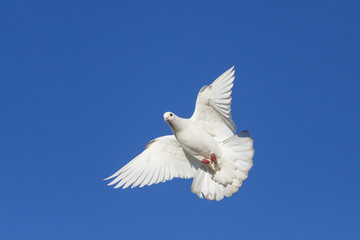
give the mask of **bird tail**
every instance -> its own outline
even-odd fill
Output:
[[[252,158],[254,153],[253,145],[253,141],[250,137],[248,131],[245,131],[233,136],[221,143],[222,150],[222,154],[221,158],[218,158],[218,164],[214,170],[204,165],[199,168],[194,178],[191,188],[192,192],[196,194],[201,198],[205,198],[209,200],[215,200],[219,201],[225,197],[223,196],[229,197],[234,193],[238,191],[238,188],[242,185],[242,181],[246,179],[248,175],[248,172],[251,168],[253,164]]]

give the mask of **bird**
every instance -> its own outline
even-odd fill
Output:
[[[116,188],[139,187],[148,186],[176,178],[193,179],[191,189],[199,198],[219,201],[226,197],[232,196],[239,188],[247,177],[249,172],[253,165],[253,157],[254,153],[253,140],[250,136],[249,131],[245,130],[236,135],[236,127],[231,115],[232,88],[235,77],[235,70],[232,66],[208,86],[203,86],[198,93],[194,113],[189,119],[179,117],[172,112],[163,113],[164,120],[172,130],[173,134],[156,138],[147,143],[144,151],[112,175],[104,180],[113,179],[108,185]]]

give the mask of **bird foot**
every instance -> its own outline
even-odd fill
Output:
[[[212,153],[210,157],[211,159],[212,164],[213,163],[217,163],[217,160],[214,154]]]
[[[205,165],[209,165],[215,163],[216,165],[217,161],[217,160],[214,154],[212,152],[210,156],[210,161],[206,159],[205,158],[201,160]]]
[[[202,159],[201,161],[206,165],[209,165],[210,163],[211,162],[206,159]]]

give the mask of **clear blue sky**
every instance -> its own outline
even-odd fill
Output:
[[[260,239],[359,239],[360,235],[360,139],[360,97],[360,32],[359,1],[323,1],[151,1],[0,1],[0,176],[1,186],[0,209],[0,239],[18,239]],[[161,117],[166,110],[183,117],[191,116],[198,90],[234,64],[236,68],[232,113],[239,130],[248,129],[255,141],[254,166],[243,186],[235,195],[220,202],[201,200],[190,191],[191,180],[177,180],[139,189],[114,190],[101,181],[140,153],[149,140],[172,132]]]

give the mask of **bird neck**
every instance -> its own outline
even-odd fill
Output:
[[[173,132],[175,134],[180,131],[184,128],[184,120],[186,120],[178,117],[174,119],[169,125]]]

